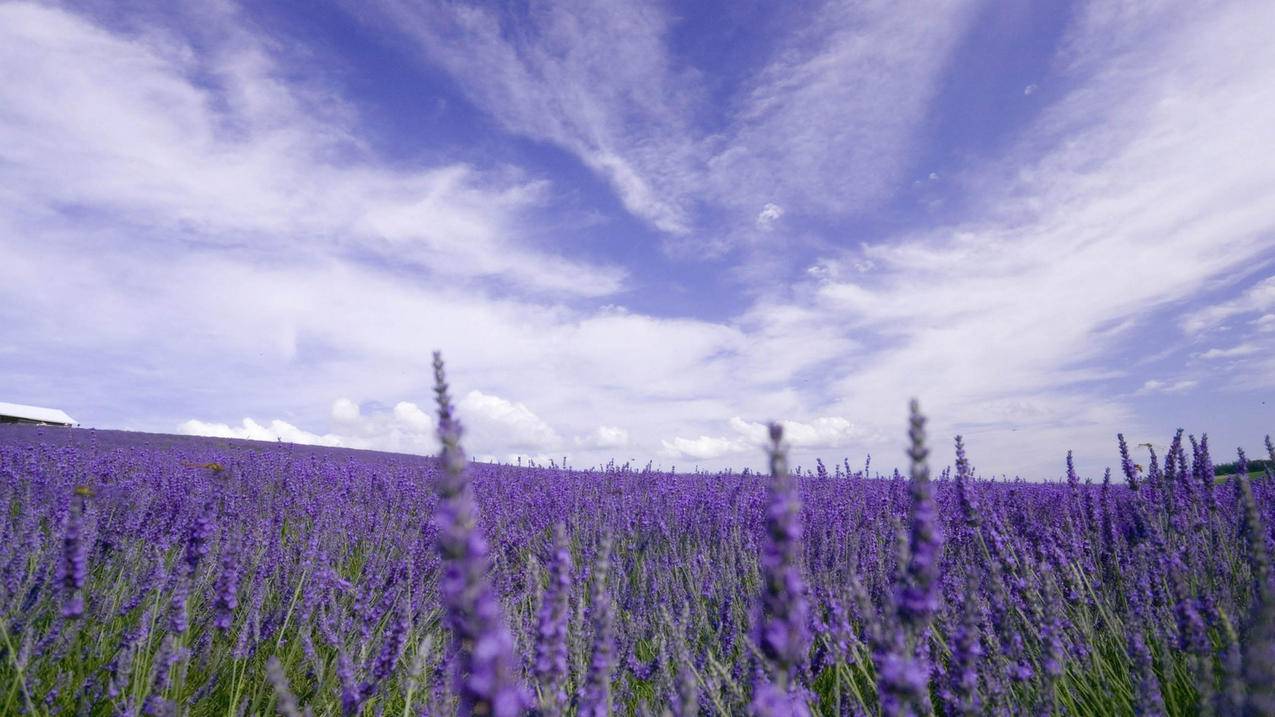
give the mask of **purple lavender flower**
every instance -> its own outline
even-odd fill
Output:
[[[68,520],[63,543],[63,585],[66,592],[66,597],[62,613],[67,619],[76,619],[82,616],[84,611],[84,603],[82,591],[87,576],[87,546],[84,540],[84,515],[87,509],[87,499],[92,493],[86,486],[76,487],[75,493],[78,498],[78,510],[73,510]]]
[[[1234,478],[1239,495],[1241,512],[1240,535],[1245,544],[1255,599],[1261,601],[1270,590],[1269,578],[1270,564],[1265,532],[1262,527],[1261,520],[1248,477],[1248,463],[1244,450],[1238,449],[1237,473]]]
[[[190,590],[190,581],[188,577],[178,578],[170,601],[169,624],[169,631],[178,634],[184,633],[189,627],[189,616],[187,604]]]
[[[910,404],[909,438],[911,518],[905,568],[895,587],[895,603],[899,629],[879,641],[876,651],[878,691],[883,713],[888,714],[929,714],[932,710],[928,688],[930,668],[928,657],[929,623],[939,601],[939,554],[942,548],[942,534],[929,476],[924,428],[925,419],[920,412],[918,402],[914,399]]]
[[[882,715],[910,715],[929,714],[931,710],[925,708],[929,699],[928,689],[929,669],[925,663],[914,656],[898,651],[887,651],[876,657],[878,692]]]
[[[221,562],[221,569],[215,584],[214,613],[213,625],[216,629],[224,632],[230,628],[234,619],[234,612],[238,604],[238,585],[239,579],[238,552],[238,544],[228,537],[222,549]]]
[[[753,697],[750,707],[750,712],[753,717],[810,717],[810,712],[804,696],[798,692],[784,690],[777,685],[766,680],[761,680],[754,686]]]
[[[439,461],[444,471],[438,482],[440,502],[435,518],[439,553],[444,566],[439,588],[447,627],[451,630],[456,662],[458,712],[461,716],[484,715],[511,717],[523,709],[525,696],[516,678],[512,638],[505,624],[498,601],[488,581],[488,545],[476,527],[477,512],[466,472],[466,460],[460,445],[461,426],[454,416],[440,352],[434,352],[435,389],[438,411],[438,435],[442,445]]]
[[[291,689],[281,664],[276,656],[271,656],[267,662],[267,677],[275,691],[276,697],[276,709],[284,717],[302,717],[302,713],[299,707],[296,696]]]
[[[771,442],[770,454],[771,484],[766,519],[766,533],[760,560],[762,589],[756,639],[762,654],[767,660],[774,680],[780,689],[786,689],[792,676],[804,665],[809,653],[809,611],[804,580],[801,573],[802,529],[800,518],[800,503],[787,467],[786,451],[782,443],[783,427],[776,423],[769,427]]]
[[[969,462],[967,458],[962,436],[958,435],[955,438],[956,465],[955,484],[958,505],[965,525],[976,530],[979,526],[978,508],[971,492],[972,488],[969,484],[973,478]]]
[[[1275,715],[1275,599],[1269,589],[1264,591],[1255,605],[1243,653],[1244,679],[1246,696],[1245,715]]]
[[[364,692],[356,678],[352,661],[342,649],[338,655],[336,673],[341,689],[341,700],[343,715],[347,717],[352,717],[359,714],[362,709],[365,698]]]
[[[593,632],[593,651],[585,682],[581,689],[578,714],[584,717],[605,717],[611,713],[610,681],[615,655],[615,637],[613,631],[614,609],[607,586],[611,542],[609,536],[603,538],[597,561],[593,569],[590,609]]]
[[[1137,472],[1137,467],[1130,456],[1127,444],[1124,437],[1123,433],[1118,433],[1117,435],[1121,459],[1121,465],[1129,486],[1133,490],[1138,490],[1139,486],[1139,482]]]
[[[213,523],[206,515],[200,515],[195,520],[191,527],[185,550],[185,559],[189,575],[194,575],[202,558],[206,556],[209,550],[209,542],[215,530]]]
[[[406,614],[400,614],[393,624],[372,667],[370,679],[363,687],[364,696],[371,696],[379,685],[390,677],[403,651],[409,626]]]
[[[1127,644],[1132,663],[1134,686],[1134,712],[1141,717],[1158,717],[1166,714],[1159,681],[1153,669],[1152,656],[1140,627],[1134,627],[1129,632]]]
[[[538,623],[536,648],[535,674],[540,684],[542,694],[541,705],[542,712],[548,717],[559,715],[566,706],[567,698],[564,688],[568,667],[568,604],[571,588],[572,560],[564,524],[558,523],[555,529],[555,538],[549,573],[549,582],[543,594]]]
[[[978,692],[978,667],[983,654],[977,608],[976,604],[965,603],[961,611],[961,619],[953,631],[949,641],[950,658],[947,668],[947,678],[943,694],[947,715],[976,715],[981,713],[982,708]],[[977,595],[979,582],[971,575],[967,582],[967,595]]]
[[[924,629],[937,607],[939,596],[939,560],[943,538],[942,530],[932,492],[927,461],[928,450],[925,446],[924,424],[926,419],[920,414],[918,402],[913,400],[910,407],[910,447],[908,453],[911,463],[911,504],[912,510],[908,560],[905,581],[898,593],[897,608],[901,623],[915,634]]]

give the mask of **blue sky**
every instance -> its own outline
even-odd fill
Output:
[[[945,463],[951,434],[962,432],[981,471],[1056,478],[1069,447],[1090,474],[1115,462],[1114,433],[1163,445],[1177,426],[1256,453],[1275,422],[1275,177],[1275,6],[1264,2],[924,3],[441,3],[376,0],[344,3],[0,3],[0,400],[61,407],[88,425],[293,440],[430,453],[429,351],[445,351],[474,455],[564,457],[579,465],[626,459],[682,467],[758,466],[763,421],[787,421],[797,461],[900,462],[907,398],[920,397]]]

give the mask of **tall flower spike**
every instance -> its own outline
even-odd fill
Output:
[[[1138,490],[1139,484],[1137,473],[1137,467],[1131,458],[1125,438],[1122,433],[1118,433],[1117,435],[1121,459],[1121,465],[1129,486],[1133,490]]]
[[[943,693],[947,714],[954,715],[978,715],[982,710],[978,688],[978,672],[980,660],[983,654],[978,614],[979,604],[977,600],[971,600],[962,606],[958,622],[949,639],[950,659],[947,666],[947,678]],[[978,595],[979,581],[972,572],[967,578],[967,595]]]
[[[599,554],[593,570],[590,609],[593,628],[593,651],[585,683],[582,687],[578,714],[582,717],[605,717],[611,713],[611,703],[610,684],[615,654],[613,627],[614,619],[614,609],[607,586],[611,545],[610,537],[605,535],[599,548]]]
[[[70,619],[76,619],[82,616],[84,611],[84,601],[82,592],[87,573],[87,546],[84,540],[84,515],[87,509],[87,501],[91,493],[89,488],[82,486],[76,488],[75,493],[78,499],[78,510],[73,510],[68,518],[63,550],[63,582],[66,593],[66,597],[63,609],[63,616]]]
[[[908,452],[911,463],[911,476],[910,487],[912,512],[905,583],[899,595],[898,612],[902,624],[916,635],[924,631],[937,607],[939,595],[939,558],[943,537],[936,505],[933,499],[927,459],[929,450],[925,447],[924,416],[920,413],[918,401],[912,400],[910,407],[910,446]]]
[[[958,435],[955,438],[956,465],[955,485],[958,503],[965,525],[972,529],[977,530],[980,523],[977,508],[970,483],[973,477],[965,449],[962,436]]]
[[[804,581],[801,573],[802,533],[800,501],[788,471],[786,452],[782,442],[783,428],[778,424],[771,424],[769,430],[771,441],[769,456],[771,472],[771,487],[765,523],[766,533],[761,555],[762,591],[757,639],[759,648],[770,664],[772,675],[780,689],[787,689],[791,679],[804,663],[809,653],[809,609]]]
[[[1262,602],[1270,592],[1269,576],[1270,570],[1270,560],[1267,550],[1267,546],[1258,508],[1248,478],[1248,462],[1243,450],[1239,448],[1238,453],[1236,480],[1240,496],[1241,520],[1241,536],[1246,545],[1255,599]]]
[[[906,565],[895,586],[895,603],[899,629],[893,634],[880,640],[876,654],[878,691],[882,713],[894,715],[932,714],[933,710],[928,687],[930,672],[929,657],[929,624],[939,600],[939,555],[942,545],[942,535],[929,475],[924,429],[925,420],[915,398],[910,405],[909,439],[910,477],[910,524]]]
[[[488,580],[488,545],[476,526],[477,512],[466,474],[466,461],[460,445],[461,426],[454,416],[441,354],[435,351],[433,359],[436,399],[438,406],[438,434],[442,447],[439,458],[442,470],[439,482],[440,503],[435,516],[439,553],[444,567],[439,589],[447,626],[451,632],[456,663],[457,714],[464,716],[487,715],[494,717],[511,717],[521,712],[526,698],[516,679],[512,637],[504,621],[500,605]]]
[[[571,586],[572,561],[565,526],[560,522],[555,529],[555,538],[549,572],[549,582],[543,594],[538,623],[536,648],[535,674],[541,689],[541,712],[548,717],[560,715],[566,707],[567,701],[564,684],[568,669],[568,617]]]

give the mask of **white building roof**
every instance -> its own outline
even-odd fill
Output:
[[[0,416],[11,416],[41,422],[73,425],[79,423],[63,411],[56,409],[0,402]]]

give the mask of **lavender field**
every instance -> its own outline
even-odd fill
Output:
[[[0,541],[1,714],[394,715],[1275,714],[1275,604],[1268,572],[1275,494],[1271,480],[1215,479],[1207,439],[1177,434],[1167,456],[1123,457],[1106,477],[1077,476],[1065,451],[1067,482],[1048,484],[983,480],[976,475],[977,447],[938,441],[928,459],[922,417],[914,411],[909,434],[910,475],[879,475],[848,464],[789,472],[779,430],[772,430],[771,473],[667,474],[618,466],[588,471],[467,464],[446,391],[441,392],[439,459],[215,439],[23,427],[0,429],[0,488],[6,508]]]

